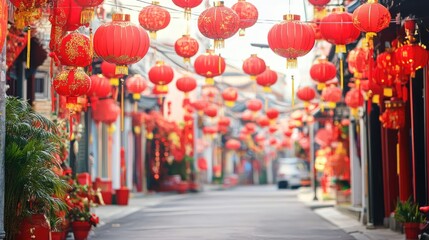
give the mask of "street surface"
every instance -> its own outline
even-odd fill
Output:
[[[287,239],[294,240],[305,239],[332,240],[336,239],[347,240],[355,239],[322,218],[297,199],[298,190],[279,190],[272,186],[251,186],[239,187],[229,190],[209,191],[185,194],[178,198],[173,198],[168,201],[163,201],[156,205],[143,208],[127,216],[115,220],[102,226],[95,228],[91,235],[90,239],[114,240],[123,239],[131,240],[136,239],[174,240],[189,239],[229,239],[233,240],[244,239]],[[146,200],[142,197],[141,201]]]

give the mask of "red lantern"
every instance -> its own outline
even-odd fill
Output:
[[[322,7],[326,6],[330,1],[331,0],[309,0],[309,3],[315,6]]]
[[[189,20],[191,16],[191,9],[196,7],[200,5],[202,2],[202,0],[172,0],[174,4],[180,7],[184,8],[185,16],[186,19]]]
[[[253,112],[256,112],[262,109],[262,105],[263,105],[262,101],[258,99],[251,99],[247,101],[246,104],[247,109],[248,109]]]
[[[366,47],[359,47],[350,51],[347,57],[347,62],[349,63],[348,67],[350,72],[355,76],[353,77],[360,79],[367,78],[368,76],[369,69],[370,65],[370,53],[368,48]]]
[[[354,42],[360,36],[360,31],[353,25],[352,20],[352,15],[344,11],[344,6],[339,8],[335,8],[333,12],[327,16],[322,19],[320,25],[320,31],[323,38],[327,41],[335,45],[336,45],[336,53],[346,52],[346,46],[344,45]]]
[[[76,30],[83,25],[86,25],[82,23],[82,15],[83,7],[80,5],[74,0],[68,0],[69,5],[68,6],[68,7],[70,10],[68,15],[67,22],[64,26],[64,29],[67,31],[74,31]]]
[[[361,31],[367,33],[367,38],[371,38],[379,32],[384,29],[388,27],[390,23],[391,17],[388,9],[382,5],[378,3],[378,0],[368,0],[368,2],[361,5],[354,10],[352,17],[354,25]]]
[[[269,66],[267,66],[264,72],[258,75],[257,74],[256,80],[257,84],[263,87],[263,91],[266,92],[270,92],[271,90],[271,88],[269,88],[277,82],[277,80],[278,76],[276,72],[272,70],[271,70]]]
[[[149,38],[147,32],[141,27],[131,23],[130,20],[130,15],[126,14],[113,14],[112,18],[112,22],[101,25],[94,34],[94,49],[96,54],[106,61],[117,65],[115,74],[128,74],[128,69],[126,65],[135,63],[141,60],[146,54],[149,48]]]
[[[41,7],[48,2],[46,1],[48,0],[11,0],[10,2],[17,8],[15,11],[14,15],[15,25],[18,29],[21,29],[32,24],[34,21],[38,20],[42,16],[42,12]]]
[[[315,40],[319,40],[323,39],[322,34],[321,36],[320,25],[320,19],[314,19],[311,24],[310,24],[314,31],[315,35]]]
[[[155,1],[152,1],[152,4],[143,8],[140,12],[139,15],[139,22],[142,27],[147,30],[148,30],[152,39],[156,39],[156,32],[167,27],[170,21],[170,13],[166,10],[163,8],[159,6],[159,2]]]
[[[162,86],[162,88],[164,88],[168,89],[167,86],[173,79],[174,77],[174,72],[172,68],[164,63],[163,61],[157,61],[155,66],[152,67],[149,71],[148,75],[151,82],[156,85]]]
[[[8,13],[8,8],[6,0],[1,0],[0,3],[0,51],[2,51],[6,39],[7,33]]]
[[[336,107],[336,103],[340,102],[342,98],[342,91],[341,89],[337,87],[332,86],[324,89],[323,89],[321,98],[328,103],[328,108],[330,108],[332,109]]]
[[[93,111],[92,113],[92,117],[96,123],[101,122],[105,123],[106,124],[111,124],[115,122],[116,122],[120,112],[120,108],[116,102],[113,99],[109,98],[108,99],[104,99],[97,102],[96,107]]]
[[[309,102],[315,98],[316,94],[316,92],[312,87],[306,86],[307,87],[303,87],[297,90],[297,96],[300,100],[304,101],[304,105],[307,106]]]
[[[215,105],[209,105],[206,109],[205,107],[204,114],[207,116],[213,118],[217,116],[217,106]]]
[[[237,89],[236,89],[232,87],[229,87],[224,90],[223,89],[222,95],[224,102],[225,100],[225,105],[229,107],[233,107],[238,97],[238,94]]]
[[[250,122],[245,124],[245,128],[247,132],[248,133],[252,134],[256,131],[256,127],[257,127],[254,123]]]
[[[89,78],[91,78],[91,86],[88,92],[87,91],[87,96],[91,97],[104,98],[110,95],[111,91],[111,86],[108,79],[103,76],[104,75],[99,74],[97,75],[93,75]]]
[[[218,125],[219,126],[226,127],[230,127],[229,126],[231,122],[231,120],[227,117],[221,116],[220,118],[219,116]]]
[[[297,68],[297,57],[303,56],[307,54],[313,47],[315,43],[315,35],[313,30],[311,26],[300,22],[300,17],[301,16],[297,15],[288,14],[283,17],[284,21],[278,24],[275,24],[270,30],[268,34],[268,42],[269,46],[276,54],[281,56],[287,58],[287,68]]]
[[[249,111],[248,110],[244,111],[241,115],[241,119],[244,121],[252,121],[253,117],[253,114]]]
[[[135,100],[139,100],[141,96],[140,95],[147,87],[146,80],[141,75],[137,74],[132,76],[131,76],[126,79],[126,85],[127,91],[133,95],[133,99]]]
[[[271,125],[269,128],[269,132],[272,134],[274,134],[276,131],[277,133],[278,127],[275,125]]]
[[[258,55],[255,54],[253,54],[243,62],[242,68],[245,73],[249,75],[252,80],[254,80],[256,79],[256,75],[258,75],[264,72],[266,68],[266,65],[264,60],[256,56]]]
[[[91,78],[80,68],[75,68],[71,69],[66,69],[57,74],[52,83],[55,90],[58,94],[64,96],[77,98],[79,96],[86,95],[89,90],[91,86]]]
[[[239,28],[240,28],[239,32],[239,36],[244,36],[245,34],[245,29],[250,27],[254,25],[257,22],[258,18],[258,11],[256,7],[252,4],[248,2],[245,1],[247,0],[238,0],[238,2],[234,4],[231,8],[237,13],[240,19]]]
[[[81,13],[81,24],[85,24],[91,22],[94,16],[94,8],[100,5],[105,1],[103,0],[74,0],[77,4],[83,7],[83,9]]]
[[[416,71],[422,68],[427,65],[428,61],[428,53],[424,46],[416,44],[408,44],[399,48],[395,51],[396,59],[401,66],[405,69],[409,70],[411,72],[411,76],[414,77]]]
[[[177,78],[176,85],[177,89],[185,93],[185,96],[190,92],[194,90],[197,86],[197,82],[196,82],[195,78],[194,78],[190,76],[184,76],[178,79]]]
[[[196,101],[191,104],[194,108],[195,109],[197,110],[200,115],[202,115],[203,110],[210,104],[206,101],[202,100],[198,100]]]
[[[278,110],[274,108],[269,108],[271,109],[266,110],[266,115],[270,120],[274,120],[277,119],[279,115],[279,111]]]
[[[237,150],[241,148],[241,144],[240,141],[239,141],[235,139],[229,139],[225,144],[226,148],[230,150]]]
[[[190,62],[190,58],[194,56],[198,51],[199,47],[199,44],[197,40],[191,37],[187,34],[185,35],[184,35],[175,42],[175,52],[180,56],[184,58],[184,62]]]
[[[214,40],[214,48],[224,48],[224,40],[231,37],[238,31],[240,22],[240,18],[235,11],[229,8],[224,6],[223,1],[216,1],[213,7],[208,8],[201,13],[198,18],[198,28],[201,33],[206,37]]]
[[[58,58],[62,65],[78,67],[86,67],[92,63],[92,52],[90,48],[90,39],[86,36],[80,33],[76,32],[72,32],[62,38],[61,43],[59,47],[59,53]]]
[[[317,82],[318,82],[317,89],[319,90],[323,90],[321,89],[325,88],[325,83],[330,80],[336,77],[336,68],[334,64],[330,62],[325,59],[319,59],[310,69],[310,74],[311,78]]]
[[[214,77],[219,76],[224,73],[226,66],[224,59],[220,56],[215,54],[213,50],[208,49],[204,54],[198,56],[195,60],[194,64],[195,72],[199,75],[206,77],[206,84],[213,85],[214,83]]]
[[[269,118],[267,116],[263,115],[259,117],[258,117],[256,121],[257,123],[261,128],[269,126],[270,122]]]
[[[347,106],[351,108],[352,115],[355,116],[357,115],[357,108],[362,107],[364,103],[364,97],[360,89],[352,89],[346,94],[345,98],[345,102]]]

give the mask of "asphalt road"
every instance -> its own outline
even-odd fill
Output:
[[[294,240],[305,239],[332,240],[336,239],[347,240],[354,238],[323,219],[297,199],[297,190],[278,190],[273,186],[251,186],[247,187],[240,187],[225,191],[214,191],[192,194],[188,194],[184,197],[161,203],[157,205],[145,208],[123,218],[117,219],[110,223],[100,227],[95,228],[90,239],[116,240],[121,239],[152,239],[156,240],[207,239],[229,239],[233,240],[244,239],[289,239]]]

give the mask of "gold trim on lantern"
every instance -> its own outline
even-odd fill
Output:
[[[336,45],[335,52],[338,53],[346,53],[346,45],[339,44],[341,45]]]
[[[184,9],[184,16],[186,20],[190,20],[191,18],[191,8],[187,7],[185,8]]]
[[[224,6],[224,1],[215,1],[214,4],[215,7],[220,7]]]
[[[84,8],[81,13],[81,18],[80,20],[81,24],[85,24],[89,23],[93,20],[94,16],[94,8],[90,7],[91,8]]]
[[[268,93],[272,92],[271,88],[268,86],[264,86],[263,88],[263,92]]]
[[[208,85],[214,85],[214,79],[212,77],[208,77],[205,79],[205,83]]]
[[[289,58],[285,61],[287,61],[286,66],[287,69],[293,69],[297,68],[298,64],[297,62],[297,58]]]
[[[146,134],[146,138],[150,140],[153,139],[154,135],[153,132],[147,132]]]
[[[115,74],[117,75],[121,74],[126,75],[128,75],[128,67],[123,65],[117,65],[115,69]]]
[[[156,39],[157,37],[157,32],[155,31],[149,31],[150,38],[152,39]]]
[[[142,96],[138,93],[133,93],[132,96],[134,100],[139,100],[141,97]]]
[[[245,36],[245,29],[244,28],[240,28],[239,31],[239,36]]]
[[[328,108],[332,109],[336,108],[336,103],[334,102],[328,102],[327,104]]]
[[[233,107],[235,104],[235,102],[233,101],[225,101],[225,106],[229,107]]]
[[[256,75],[250,75],[250,80],[255,81],[257,77]]]
[[[224,39],[215,39],[214,42],[214,48],[218,48],[218,49],[226,47],[225,46]]]
[[[323,90],[326,86],[326,84],[324,83],[318,83],[317,86],[317,90]]]
[[[111,78],[110,80],[109,78],[110,85],[115,86],[115,87],[119,86],[119,78]]]
[[[130,20],[130,16],[129,14],[115,13],[113,14],[112,15],[112,21],[122,21],[129,22]]]
[[[393,96],[393,92],[392,88],[387,87],[383,89],[383,95],[387,97],[391,97]]]
[[[300,15],[290,14],[287,14],[283,15],[283,20],[288,21],[299,21],[300,19]]]
[[[380,98],[379,94],[376,94],[372,96],[372,102],[378,104],[380,103]]]

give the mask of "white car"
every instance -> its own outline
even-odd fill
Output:
[[[310,186],[310,177],[309,164],[305,160],[297,158],[278,158],[277,179],[277,185],[279,189],[288,188],[296,189],[302,186]]]

